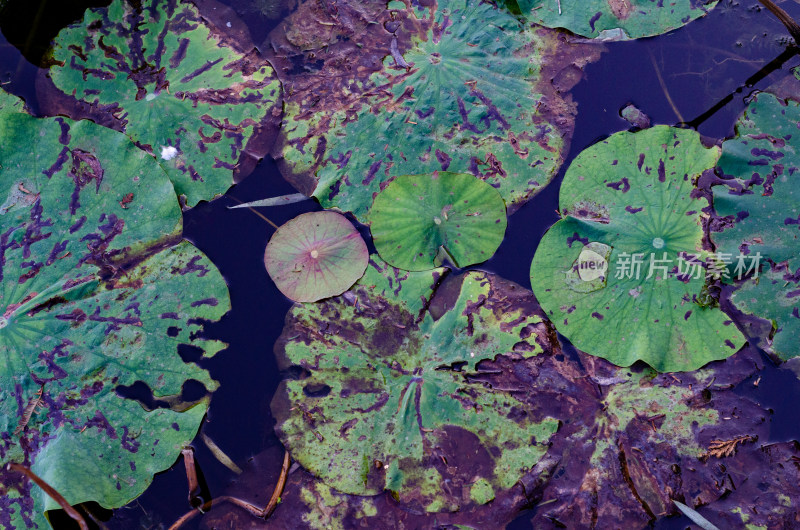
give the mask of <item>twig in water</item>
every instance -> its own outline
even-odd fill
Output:
[[[720,110],[733,100],[736,95],[740,93],[746,88],[752,88],[759,82],[781,68],[788,60],[798,54],[798,47],[789,47],[782,52],[745,81],[746,82],[721,99],[710,108],[692,120],[688,122],[679,123],[678,126],[690,127],[696,129]]]
[[[264,509],[260,509],[253,505],[240,499],[230,496],[224,496],[207,502],[202,506],[185,514],[172,525],[168,530],[177,530],[193,518],[199,513],[203,513],[216,504],[227,502],[231,503],[244,509],[256,517],[265,519],[269,517],[277,505],[285,485],[291,460],[288,451],[286,451],[280,475],[269,502]]]
[[[63,510],[78,524],[81,530],[89,530],[87,523],[78,511],[69,504],[64,497],[31,470],[23,465],[16,463],[8,463],[8,469],[24,475],[32,481],[49,496],[60,505]]]
[[[772,12],[787,29],[795,41],[796,45],[800,45],[800,26],[793,20],[791,16],[778,6],[771,0],[758,0],[771,12]]]
[[[560,0],[557,0],[558,10],[559,15],[563,14],[562,13],[562,9]]]
[[[657,78],[667,101],[680,122],[683,124],[684,120],[680,112],[673,101],[669,93],[660,71],[656,62],[655,58],[649,48],[648,49],[649,55],[657,76]]]

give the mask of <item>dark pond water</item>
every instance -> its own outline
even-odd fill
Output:
[[[718,139],[732,135],[735,120],[753,91],[765,88],[800,64],[800,57],[783,53],[790,40],[784,27],[754,0],[723,0],[709,16],[667,35],[633,42],[609,44],[602,60],[587,67],[584,80],[572,90],[580,107],[569,157],[558,178],[539,195],[510,218],[506,238],[494,257],[480,267],[529,287],[529,265],[543,232],[557,220],[557,197],[562,174],[574,156],[589,145],[628,126],[619,116],[619,109],[632,101],[658,124],[692,123],[704,135]],[[271,349],[279,334],[290,302],[279,293],[265,272],[261,258],[274,228],[248,209],[228,210],[235,203],[295,192],[280,176],[274,163],[268,159],[261,162],[255,173],[215,202],[202,204],[185,214],[185,236],[210,257],[228,281],[233,309],[222,321],[208,327],[205,335],[228,342],[229,348],[214,359],[201,362],[222,385],[215,394],[204,430],[234,461],[241,463],[270,447],[279,446],[268,404],[280,378]],[[58,28],[81,16],[86,5],[103,5],[103,1],[14,1],[0,21],[0,81],[5,89],[22,96],[35,113],[38,108],[34,87],[38,62]],[[151,488],[132,505],[117,510],[106,524],[107,528],[156,528],[169,525],[189,509],[184,464],[179,460],[171,469],[156,476]],[[768,360],[763,371],[740,385],[739,391],[772,410],[771,440],[800,439],[800,383],[790,371],[779,370]],[[199,440],[195,451],[210,495],[220,495],[235,476],[217,461]],[[280,224],[304,212],[320,209],[313,201],[261,210],[273,223]],[[256,42],[261,42],[275,22],[250,12],[244,15]],[[657,528],[687,528],[689,519],[674,517],[657,522]],[[509,528],[530,528],[531,511],[522,514]],[[779,4],[800,21],[800,4],[785,0]],[[229,0],[242,14],[249,8],[244,0]],[[703,115],[721,101],[728,101],[710,116]],[[189,383],[184,391],[192,395],[200,390]],[[133,388],[128,393],[142,397],[141,389]],[[58,526],[69,527],[59,519]]]

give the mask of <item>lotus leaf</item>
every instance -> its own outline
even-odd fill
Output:
[[[264,260],[267,271],[280,290],[290,299],[300,302],[311,302],[341,294],[349,288],[364,274],[369,257],[367,246],[359,233],[345,217],[337,213],[325,211],[302,214],[279,227],[266,247]]]
[[[489,504],[463,503],[458,512],[436,514],[435,523],[443,527],[504,528],[523,507],[537,504],[533,528],[592,527],[642,528],[659,515],[679,513],[672,507],[672,498],[697,508],[744,506],[749,498],[758,498],[758,513],[788,513],[776,499],[773,479],[768,490],[753,495],[767,481],[763,479],[748,485],[748,496],[731,495],[732,482],[740,489],[755,469],[768,469],[767,464],[780,462],[766,456],[770,446],[764,446],[770,431],[770,413],[742,393],[748,378],[752,389],[753,373],[763,367],[764,358],[753,348],[696,372],[661,375],[643,366],[619,369],[602,359],[573,351],[562,351],[547,321],[536,325],[537,341],[544,351],[532,357],[499,356],[493,361],[483,361],[469,379],[491,388],[509,389],[535,417],[548,416],[562,420],[559,429],[550,439],[547,453],[523,476],[512,490],[499,492]],[[298,525],[309,528],[351,528],[355,523],[377,528],[392,527],[416,528],[431,526],[431,515],[410,509],[387,494],[365,497],[342,494],[306,472],[290,473],[281,504],[268,523],[278,527]],[[531,292],[495,278],[496,286],[538,314]],[[439,285],[430,304],[432,315],[443,314],[450,306],[439,307],[441,298],[456,298],[449,275]],[[796,467],[784,465],[780,477],[796,475]],[[470,496],[472,489],[461,488],[462,495]],[[225,521],[217,520],[213,526],[220,527]],[[288,327],[287,336],[297,330]],[[796,486],[788,482],[787,492]]]
[[[620,132],[580,153],[567,171],[560,192],[561,219],[543,236],[531,265],[532,289],[559,331],[579,348],[624,367],[642,359],[658,371],[688,371],[734,354],[745,341],[739,331],[717,307],[709,306],[702,295],[706,285],[706,272],[702,263],[708,255],[702,244],[701,210],[706,202],[692,196],[695,178],[716,164],[719,148],[706,149],[694,131],[658,126],[635,133]]]
[[[748,492],[758,491],[764,483],[754,477],[754,469],[771,469],[763,447],[769,435],[769,412],[733,388],[763,365],[759,352],[751,349],[695,372],[660,375],[647,367],[615,368],[604,361],[578,352],[587,377],[599,388],[596,414],[590,417],[591,408],[574,415],[579,425],[573,427],[574,434],[555,441],[550,453],[561,456],[559,463],[541,495],[540,508],[533,517],[534,528],[554,528],[563,525],[579,528],[643,528],[664,515],[679,513],[671,500],[678,500],[691,507],[727,505],[731,490],[742,488],[748,483]],[[758,511],[769,509],[769,495],[763,494],[757,504]],[[754,496],[740,496],[738,502],[751,507]],[[795,467],[788,475],[798,475]],[[722,528],[742,527],[733,524]]]
[[[314,82],[288,81],[282,129],[275,150],[285,174],[301,190],[312,194],[326,207],[352,212],[362,223],[375,195],[398,175],[429,173],[435,170],[469,173],[496,187],[512,212],[551,180],[563,160],[573,125],[573,107],[562,99],[555,84],[569,88],[580,78],[580,68],[600,51],[569,46],[549,31],[526,28],[513,15],[488,3],[465,0],[442,0],[427,7],[392,2],[389,17],[375,17],[384,23],[354,24],[368,16],[362,9],[344,2],[352,27],[342,28],[350,54],[327,53],[327,45],[336,46],[334,31],[320,21],[320,28],[306,28],[309,19],[293,18],[293,25],[283,30],[284,53],[304,53],[305,47],[316,46],[307,58],[324,62],[321,70],[313,73]],[[289,48],[287,39],[299,44]],[[338,21],[325,24],[339,27]],[[566,67],[568,75],[558,75]]]
[[[368,216],[375,246],[382,258],[395,267],[407,270],[422,270],[434,268],[440,252],[444,252],[459,268],[485,261],[491,257],[502,242],[506,227],[506,209],[502,198],[497,191],[488,184],[471,175],[445,172],[435,172],[429,175],[401,176],[390,183],[376,198]]]
[[[723,499],[708,506],[698,507],[698,512],[721,529],[729,528],[762,529],[792,528],[800,525],[800,511],[798,511],[797,500],[800,495],[800,473],[796,464],[800,458],[800,449],[796,441],[761,444],[757,455],[747,455],[750,461],[746,469],[739,463],[734,476],[740,480],[736,489]]]
[[[725,142],[718,167],[727,180],[712,188],[714,208],[721,218],[721,232],[711,232],[711,239],[729,263],[729,278],[738,278],[750,272],[754,277],[733,294],[733,303],[742,311],[772,320],[776,328],[769,347],[783,360],[800,355],[800,347],[796,339],[800,326],[800,292],[798,271],[800,267],[800,195],[794,182],[800,165],[800,139],[796,133],[800,120],[800,104],[792,101],[785,102],[768,93],[761,93],[753,100],[736,124],[737,137]],[[765,270],[759,275],[758,264],[764,265]]]
[[[649,0],[515,0],[521,12],[529,21],[549,27],[558,28],[565,28],[579,35],[594,38],[622,39],[647,37],[661,34],[681,27],[691,21],[703,16],[716,5],[717,0],[671,0],[666,2]]]
[[[133,141],[156,157],[171,179],[178,194],[184,195],[189,206],[224,193],[231,185],[240,165],[250,158],[251,143],[268,142],[264,137],[272,134],[270,122],[279,113],[280,85],[270,65],[253,50],[242,52],[199,14],[193,4],[176,0],[131,2],[116,0],[108,8],[89,10],[83,21],[62,30],[54,42],[53,59],[59,63],[51,68],[52,81],[62,91],[110,115],[113,127],[125,132]]]
[[[536,416],[509,393],[470,380],[478,364],[508,354],[531,357],[542,351],[535,330],[543,321],[515,298],[517,292],[501,290],[494,275],[471,271],[464,276],[451,309],[443,313],[430,298],[444,269],[422,272],[404,272],[375,259],[360,282],[340,297],[312,305],[297,305],[291,312],[282,338],[276,347],[281,367],[299,366],[307,376],[283,382],[272,402],[279,436],[296,460],[339,492],[369,496],[388,490],[402,502],[430,512],[455,511],[465,502],[488,501],[494,493],[512,488],[546,451],[547,441],[557,429],[559,422],[546,416]]]
[[[180,411],[162,407],[146,411],[139,402],[119,396],[116,389],[142,381],[148,385],[156,398],[180,395],[183,383],[193,378],[212,390],[217,386],[204,369],[183,362],[177,351],[186,344],[212,356],[223,344],[196,338],[205,321],[217,320],[230,308],[225,282],[210,261],[189,243],[180,241],[181,213],[168,177],[153,159],[122,134],[86,121],[75,122],[62,118],[37,119],[21,112],[21,103],[0,91],[0,202],[0,359],[0,528],[47,527],[44,512],[59,506],[28,480],[5,469],[5,462],[18,462],[30,467],[73,504],[94,500],[107,508],[125,505],[144,491],[154,474],[172,465],[182,446],[192,440],[208,406],[207,399]]]

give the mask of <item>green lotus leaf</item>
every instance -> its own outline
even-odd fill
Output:
[[[251,142],[263,142],[271,134],[269,120],[279,113],[280,85],[269,63],[258,57],[256,50],[241,53],[188,2],[149,0],[134,3],[116,0],[107,8],[88,10],[83,21],[62,30],[54,41],[53,58],[59,63],[51,68],[52,81],[58,89],[110,115],[113,126],[127,134],[133,141],[156,157],[172,181],[178,194],[184,195],[189,206],[224,193],[232,184],[240,164],[250,159]]]
[[[688,371],[734,354],[745,341],[738,330],[717,307],[710,306],[705,300],[706,273],[700,212],[706,201],[691,196],[696,176],[715,165],[720,149],[706,149],[695,132],[659,126],[635,133],[620,132],[580,153],[567,171],[560,192],[561,219],[542,238],[531,265],[531,279],[534,292],[558,330],[580,349],[625,367],[641,359],[659,371]]]
[[[351,44],[350,54],[332,55],[326,51],[331,38],[319,43],[319,55],[327,59],[313,81],[294,82],[287,90],[282,128],[275,152],[285,176],[318,199],[324,207],[351,212],[363,223],[375,195],[397,176],[445,171],[473,174],[496,188],[512,211],[550,182],[563,160],[573,125],[573,107],[557,92],[552,80],[563,68],[570,67],[571,76],[562,76],[567,86],[576,81],[574,63],[580,68],[600,51],[568,46],[548,31],[528,29],[509,13],[486,2],[463,0],[441,0],[429,7],[407,7],[394,1],[390,18],[359,32],[354,29],[341,38]],[[312,35],[327,35],[332,30],[323,24]],[[355,20],[364,14],[349,5]],[[286,28],[284,41],[298,33]],[[373,57],[378,50],[382,64]]]
[[[441,249],[459,268],[485,261],[491,257],[502,242],[507,223],[505,203],[500,195],[493,187],[471,175],[444,172],[429,174],[397,177],[376,198],[368,216],[371,231],[376,249],[383,259],[395,267],[407,270],[424,270],[436,267]]]
[[[736,125],[736,137],[724,142],[718,169],[728,178],[721,185],[712,187],[714,208],[722,219],[720,232],[711,232],[711,238],[728,264],[728,279],[740,279],[746,275],[754,276],[733,294],[733,303],[742,311],[772,320],[776,329],[769,345],[774,353],[784,360],[800,355],[800,347],[796,339],[800,320],[800,275],[796,274],[800,266],[800,193],[796,188],[796,173],[800,168],[800,139],[796,133],[800,120],[800,104],[793,101],[783,101],[768,93],[761,93],[750,103]],[[758,269],[763,263],[765,270],[760,275]]]
[[[177,349],[186,344],[209,356],[223,348],[222,343],[196,338],[205,321],[218,320],[230,307],[225,281],[210,261],[189,243],[180,241],[181,213],[168,177],[151,156],[139,149],[124,135],[87,121],[74,122],[63,118],[38,119],[13,109],[22,107],[0,91],[0,263],[0,469],[0,528],[47,527],[44,512],[59,506],[30,481],[4,468],[7,462],[24,463],[74,504],[93,500],[108,508],[125,505],[144,491],[155,474],[173,464],[182,446],[192,440],[208,406],[207,399],[181,411],[164,408],[145,410],[139,402],[119,396],[116,389],[141,381],[148,385],[156,398],[179,395],[186,380],[194,379],[213,390],[217,385],[205,370],[182,361]]]
[[[335,212],[324,211],[303,214],[291,220],[276,230],[266,248],[264,260],[267,271],[282,293],[292,300],[300,302],[312,302],[332,296],[340,295],[349,288],[363,275],[368,263],[369,253],[366,244],[354,226],[343,216]]]
[[[515,0],[520,12],[530,21],[548,27],[568,29],[574,33],[591,38],[632,39],[657,35],[679,28],[691,21],[703,16],[716,5],[717,0],[671,0],[667,1],[639,0]]]
[[[389,489],[399,501],[429,512],[453,511],[470,502],[470,491],[477,486],[476,500],[489,501],[491,493],[511,488],[546,452],[547,441],[559,427],[556,419],[537,416],[508,392],[469,379],[479,362],[514,352],[519,356],[533,356],[542,351],[534,328],[542,319],[516,303],[509,291],[499,291],[497,276],[473,271],[465,275],[450,310],[436,310],[436,299],[430,300],[443,269],[423,272],[406,272],[391,267],[375,258],[358,284],[340,297],[312,305],[296,305],[276,349],[281,367],[299,366],[308,376],[284,381],[272,403],[278,434],[295,459],[328,485],[344,493],[370,496]]]

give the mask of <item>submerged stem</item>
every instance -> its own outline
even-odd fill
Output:
[[[265,508],[261,509],[246,501],[230,496],[223,496],[209,501],[197,508],[186,513],[170,526],[169,530],[177,530],[195,517],[200,513],[204,513],[214,505],[229,502],[247,511],[256,517],[265,519],[269,517],[279,502],[282,493],[287,479],[291,459],[288,451],[285,451],[281,472],[269,502]]]

